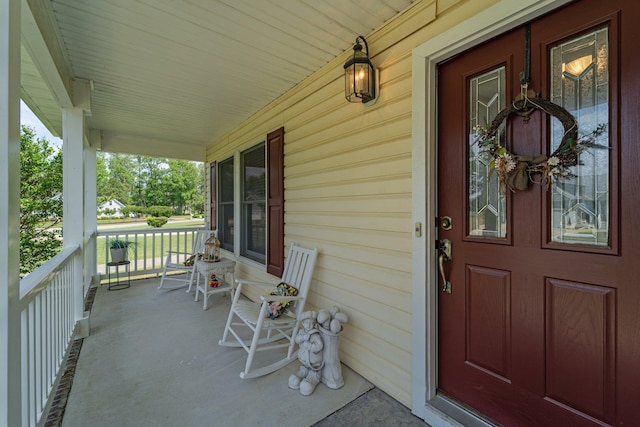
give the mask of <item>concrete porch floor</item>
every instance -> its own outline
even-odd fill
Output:
[[[424,422],[411,414],[410,410],[388,396],[349,368],[343,365],[344,387],[333,391],[321,383],[311,396],[304,396],[287,386],[288,376],[299,368],[297,361],[274,373],[257,379],[242,380],[238,377],[247,358],[244,350],[218,347],[230,305],[229,295],[215,295],[209,298],[209,310],[203,310],[202,298],[194,303],[194,293],[188,294],[183,289],[169,291],[156,289],[159,279],[135,280],[129,289],[108,291],[105,284],[97,289],[91,311],[91,335],[83,340],[62,422],[63,427],[108,426],[337,426],[427,426]]]

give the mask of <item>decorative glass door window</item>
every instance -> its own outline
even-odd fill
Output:
[[[470,112],[468,160],[469,164],[468,187],[468,235],[473,236],[484,236],[502,238],[506,238],[506,198],[501,190],[497,174],[489,174],[491,157],[486,155],[476,143],[476,127],[481,126],[486,128],[488,123],[506,106],[505,67],[501,67],[471,79],[469,85]],[[503,123],[496,136],[502,145],[505,146],[505,126]]]
[[[604,28],[558,45],[551,50],[551,101],[564,107],[576,118],[580,135],[589,134],[600,126],[607,126],[604,133],[597,137],[595,143],[608,147],[609,95],[608,31]],[[600,148],[590,148],[580,153],[579,164],[571,169],[574,176],[560,179],[552,184],[551,203],[551,240],[556,243],[607,245],[609,238],[609,201],[610,197],[609,180],[610,171],[609,162],[609,150]],[[551,120],[551,152],[555,151],[563,136],[564,128],[558,120]]]

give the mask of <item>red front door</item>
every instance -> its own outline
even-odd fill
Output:
[[[451,286],[451,293],[439,292],[439,392],[495,422],[510,426],[640,425],[640,187],[637,171],[640,167],[640,55],[636,54],[640,37],[640,2],[633,0],[615,1],[581,0],[530,23],[530,87],[543,98],[563,107],[576,118],[581,137],[602,125],[607,129],[595,141],[610,148],[589,148],[580,154],[580,165],[569,168],[572,175],[554,180],[547,188],[539,173],[530,173],[528,190],[514,192],[501,187],[490,158],[474,144],[474,126],[485,126],[521,92],[519,73],[525,69],[525,26],[439,65],[438,218],[451,217],[451,229],[439,228],[439,240],[451,242],[451,260],[443,262],[444,273]],[[515,155],[550,155],[563,138],[564,126],[552,115],[538,109],[527,120],[515,114],[506,119],[497,140]]]

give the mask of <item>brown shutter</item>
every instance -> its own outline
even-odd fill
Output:
[[[216,170],[216,162],[212,162],[210,165],[210,229],[213,230],[217,229],[217,210],[216,206],[217,200],[217,192],[216,177],[217,179]]]
[[[284,265],[284,127],[272,132],[267,135],[267,158],[268,186],[267,201],[268,223],[267,266],[267,272],[278,277],[282,276]]]

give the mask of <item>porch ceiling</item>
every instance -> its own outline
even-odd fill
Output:
[[[73,79],[89,80],[93,87],[89,128],[100,132],[101,150],[181,158],[203,161],[207,145],[266,106],[331,60],[349,50],[358,34],[366,35],[410,5],[413,0],[135,0],[119,0],[84,2],[73,0],[25,0],[23,4],[22,97],[54,135],[62,134],[61,107],[70,107]]]

